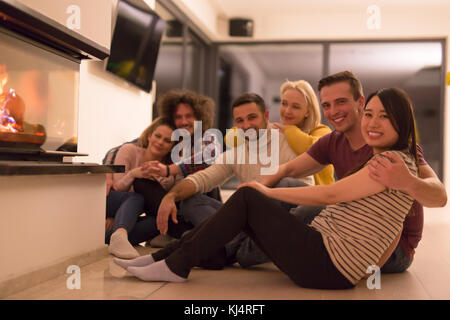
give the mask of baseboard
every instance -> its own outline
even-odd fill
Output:
[[[50,280],[66,273],[68,266],[73,265],[79,266],[80,268],[84,266],[95,262],[101,259],[108,257],[109,253],[106,244],[104,247],[73,257],[46,267],[22,275],[17,277],[0,282],[0,299],[2,299],[16,293],[38,285],[46,281]]]

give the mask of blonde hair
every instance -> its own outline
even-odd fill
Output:
[[[280,92],[281,98],[285,91],[290,89],[294,89],[298,91],[303,94],[307,103],[307,107],[309,111],[309,116],[305,118],[302,125],[297,125],[301,130],[309,134],[312,130],[320,124],[321,120],[321,115],[318,100],[316,95],[313,89],[309,83],[305,80],[291,81],[288,80],[282,84],[280,88]]]
[[[151,124],[142,132],[138,140],[138,146],[143,148],[147,148],[148,144],[148,135],[153,133],[159,126],[163,125],[167,126],[173,130],[175,130],[175,128],[169,118],[163,117],[157,117],[157,118],[153,120]]]
[[[171,120],[165,117],[159,117],[155,119],[154,119],[152,123],[142,132],[137,142],[137,145],[145,149],[148,147],[148,138],[149,134],[153,134],[154,131],[160,126],[164,125],[172,129],[172,130],[176,130]],[[171,163],[170,158],[170,151],[164,158],[162,161],[164,163]]]

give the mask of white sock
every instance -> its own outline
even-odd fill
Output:
[[[151,254],[147,255],[145,255],[131,260],[127,260],[115,258],[113,258],[113,261],[120,266],[126,269],[126,268],[131,267],[141,267],[149,265],[155,262]]]
[[[117,257],[127,259],[132,259],[140,256],[135,248],[131,244],[128,240],[128,236],[126,232],[120,230],[116,230],[111,236],[110,243],[108,249],[109,252]]]
[[[179,282],[185,282],[187,279],[179,276],[173,273],[168,267],[164,259],[160,261],[156,262],[144,267],[128,267],[127,270],[138,278],[144,281],[150,281]]]

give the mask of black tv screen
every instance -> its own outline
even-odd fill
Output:
[[[166,27],[166,22],[162,19],[152,10],[129,0],[120,0],[118,6],[118,10],[116,22],[110,50],[110,56],[108,60],[106,70],[122,78],[144,90],[150,92],[152,88],[152,83],[158,54],[162,36]]]

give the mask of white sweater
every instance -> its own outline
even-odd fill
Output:
[[[197,193],[203,193],[208,192],[216,187],[221,185],[235,175],[242,183],[260,179],[263,173],[262,168],[267,170],[270,166],[270,162],[264,166],[261,162],[261,158],[258,152],[249,152],[249,143],[246,139],[245,145],[242,144],[226,151],[217,157],[216,161],[210,166],[203,170],[190,175],[185,178],[190,180],[195,184]],[[297,156],[293,150],[289,146],[284,134],[278,132],[278,148],[273,151],[278,152],[278,164],[281,165],[293,159]],[[268,129],[266,134],[267,138],[267,143],[266,148],[262,148],[262,154],[266,155],[269,154],[267,157],[273,161],[270,157],[272,145],[272,139],[271,129]],[[314,180],[313,175],[298,179],[310,185],[314,185]],[[273,174],[279,169],[276,164],[274,170],[268,174]],[[250,163],[251,156],[257,161]],[[241,147],[241,152],[237,151]],[[245,154],[242,152],[245,148]],[[276,148],[276,144],[273,147]]]

